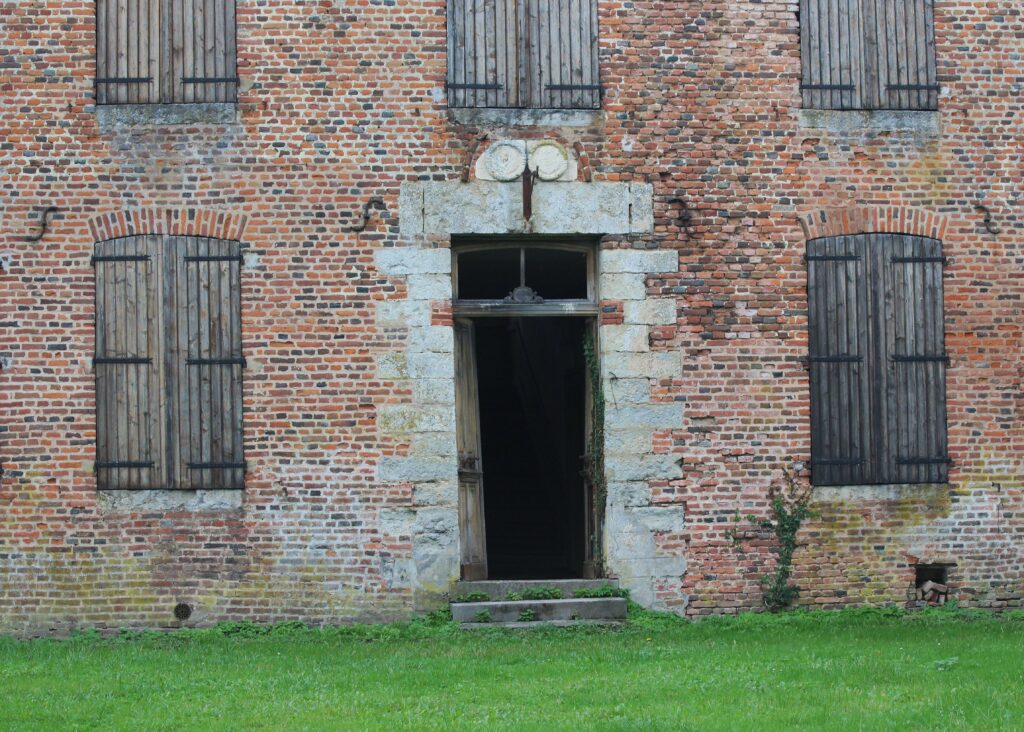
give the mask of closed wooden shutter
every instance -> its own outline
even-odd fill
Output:
[[[177,417],[176,462],[180,488],[240,488],[244,478],[242,447],[242,368],[240,306],[240,248],[237,242],[195,237],[174,237],[169,248],[175,252],[173,268],[168,270],[174,289],[174,352],[167,363],[173,384]]]
[[[194,237],[140,236],[102,242],[95,246],[96,288],[97,468],[100,489],[178,488],[183,489],[243,488],[244,481],[242,417],[242,367],[240,295],[240,246],[238,242]]]
[[[160,447],[161,432],[160,381],[158,355],[160,344],[160,307],[155,297],[157,276],[151,243],[146,236],[100,242],[95,249],[95,354],[93,363],[96,381],[96,412],[97,452],[95,465],[99,487],[115,489],[141,489],[162,487],[165,483],[166,467]]]
[[[865,482],[869,473],[870,444],[871,440],[868,325],[870,317],[868,296],[864,289],[866,266],[863,249],[854,236],[809,241],[807,250],[810,339],[809,365],[811,374],[812,468],[815,482],[825,484],[857,484]]]
[[[936,110],[939,90],[936,73],[933,0],[801,0],[801,48],[802,70],[801,87],[804,107],[820,109],[887,109]]]
[[[600,107],[600,90],[598,74],[598,24],[596,0],[448,0],[448,103],[450,107],[587,109]]]
[[[945,391],[945,373],[947,362],[944,343],[943,292],[942,275],[943,261],[940,242],[926,238],[887,235],[892,289],[892,337],[888,344],[891,382],[889,420],[895,431],[891,439],[895,460],[895,483],[941,482],[947,480],[948,466]]]
[[[235,0],[96,0],[96,37],[97,59],[96,96],[98,104],[235,102],[237,89]]]
[[[817,239],[807,243],[813,482],[818,485],[941,482],[947,480],[947,463],[941,242],[906,235],[876,234]]]

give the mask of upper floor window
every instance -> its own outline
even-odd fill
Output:
[[[819,109],[886,110],[937,110],[939,87],[937,83],[933,7],[933,0],[800,0],[800,21],[802,72],[801,88],[804,108]]]
[[[96,275],[96,348],[94,362],[96,381],[96,470],[99,489],[242,489],[244,478],[242,415],[242,343],[240,289],[241,252],[239,242],[188,236],[130,236],[97,243],[93,259]]]
[[[235,102],[237,94],[235,0],[96,0],[97,71],[96,98],[98,104],[126,104]]]
[[[449,0],[447,7],[448,35],[448,64],[447,87],[449,107],[503,108],[595,109],[600,107],[601,95],[598,73],[598,31],[597,0]]]
[[[811,409],[812,477],[814,485],[843,485],[946,482],[948,470],[946,418],[944,330],[941,241],[921,237],[895,234],[866,234],[815,239],[807,243]]]

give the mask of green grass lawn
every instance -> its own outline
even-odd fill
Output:
[[[996,618],[979,613],[932,611],[908,616],[891,610],[749,616],[692,623],[638,611],[623,629],[564,629],[459,631],[450,623],[435,619],[395,625],[320,629],[236,625],[164,635],[136,634],[104,639],[88,633],[68,640],[0,641],[0,729],[262,730],[303,729],[610,729],[614,730],[965,729],[1024,729],[1024,623],[1019,616]]]

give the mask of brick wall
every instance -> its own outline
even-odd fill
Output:
[[[340,621],[404,616],[437,600],[437,591],[416,580],[423,566],[409,529],[429,520],[429,498],[408,481],[381,482],[379,467],[411,448],[379,425],[380,414],[414,400],[406,385],[377,370],[380,357],[408,350],[409,329],[377,321],[381,303],[406,300],[407,277],[377,268],[379,250],[400,244],[398,190],[405,180],[457,180],[479,128],[450,122],[442,102],[445,65],[444,2],[238,2],[240,92],[236,122],[151,126],[99,123],[93,102],[94,50],[93,3],[76,1],[1,2],[0,275],[0,629],[26,632],[79,625],[169,625],[177,601],[195,605],[192,622],[228,618]],[[598,123],[545,133],[584,150],[595,181],[651,182],[655,199],[655,233],[606,238],[601,246],[675,249],[679,266],[646,280],[648,296],[677,300],[677,324],[650,328],[650,350],[681,353],[682,375],[652,384],[652,400],[683,405],[683,425],[652,435],[656,449],[680,460],[682,476],[648,481],[652,504],[684,506],[685,529],[654,532],[657,555],[685,559],[685,572],[655,588],[659,605],[694,615],[759,607],[758,579],[772,563],[767,540],[731,541],[734,514],[766,514],[768,488],[786,466],[802,469],[810,455],[804,245],[807,236],[849,230],[940,230],[949,264],[945,280],[951,480],[949,486],[822,489],[796,561],[805,603],[904,603],[916,561],[956,562],[950,578],[960,599],[987,607],[1021,603],[1024,461],[1021,166],[1024,16],[1016,1],[935,0],[941,111],[879,128],[826,114],[813,121],[800,115],[797,2],[602,2],[601,69],[606,101]],[[247,255],[243,275],[247,489],[232,506],[107,502],[95,491],[91,249],[103,231],[239,232]],[[382,196],[386,206],[361,233],[352,231],[369,196]],[[450,302],[430,302],[430,324],[450,326]],[[50,205],[60,207],[38,243],[39,213]],[[604,322],[621,322],[622,303],[607,302]]]

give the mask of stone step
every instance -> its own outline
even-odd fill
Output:
[[[538,622],[588,620],[625,620],[627,616],[627,604],[624,598],[582,598],[580,599],[501,601],[458,603],[451,604],[453,619],[461,623],[483,623],[499,624],[519,622]],[[482,613],[486,613],[489,620],[481,621]],[[530,615],[529,619],[524,617],[524,613]]]
[[[459,628],[468,630],[493,628],[498,627],[512,629],[535,629],[545,627],[568,627],[584,625],[597,626],[614,626],[621,625],[624,621],[620,619],[614,620],[571,620],[536,622],[526,622],[520,621],[497,623],[463,622],[459,624]]]
[[[510,591],[520,593],[527,589],[548,588],[556,588],[561,590],[565,598],[572,598],[576,590],[583,589],[598,589],[606,586],[619,587],[618,580],[606,579],[565,579],[557,580],[497,580],[461,581],[456,583],[454,597],[459,597],[475,592],[485,593],[491,600],[504,600]]]

